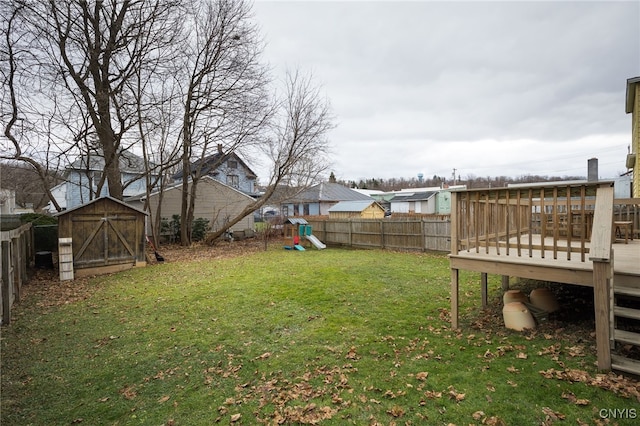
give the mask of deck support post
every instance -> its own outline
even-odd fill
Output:
[[[483,272],[482,274],[481,272],[481,293],[482,309],[486,309],[488,305],[488,274]]]
[[[599,370],[611,370],[611,364],[610,305],[611,307],[610,293],[612,274],[612,267],[610,262],[593,261],[594,300],[595,310],[596,343],[597,353],[597,365]]]
[[[451,268],[451,310],[450,315],[451,321],[451,325],[454,330],[459,328],[458,316],[459,308],[458,304],[459,304],[458,296],[459,298],[459,270]]]
[[[508,291],[510,288],[510,277],[507,275],[502,275],[501,282],[502,290],[504,291]]]

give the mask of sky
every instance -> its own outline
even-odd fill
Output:
[[[276,78],[283,78],[286,69],[311,73],[330,103],[336,127],[328,134],[332,152],[332,169],[338,179],[355,181],[365,178],[407,178],[440,176],[453,180],[454,168],[457,179],[492,176],[586,176],[588,159],[598,158],[600,178],[613,178],[626,171],[625,158],[631,143],[631,114],[625,114],[626,79],[640,76],[640,2],[548,1],[470,1],[279,1],[255,0],[252,13],[265,41],[264,58],[272,68]]]

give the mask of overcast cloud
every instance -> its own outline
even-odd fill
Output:
[[[329,135],[334,154],[332,171],[341,179],[415,177],[420,173],[450,178],[455,167],[459,176],[586,175],[587,159],[598,157],[600,176],[608,179],[626,171],[624,161],[631,138],[631,115],[624,114],[626,79],[640,75],[640,2],[461,2],[257,1],[254,5],[255,19],[266,41],[265,58],[280,77],[286,68],[297,68],[312,73],[330,101],[337,126]]]

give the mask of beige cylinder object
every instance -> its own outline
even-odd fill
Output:
[[[503,301],[504,305],[514,302],[520,302],[524,303],[529,301],[526,295],[519,290],[509,290],[504,293],[503,297]]]
[[[521,331],[525,329],[535,329],[535,321],[532,315],[523,302],[509,302],[503,308],[503,316],[506,328],[518,331]]]
[[[560,308],[559,304],[554,294],[547,288],[539,288],[532,290],[529,297],[532,305],[547,312],[551,313],[559,310]]]

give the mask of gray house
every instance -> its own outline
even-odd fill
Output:
[[[291,198],[281,203],[281,212],[284,217],[293,216],[316,216],[320,215],[324,216],[329,215],[329,208],[342,201],[375,201],[373,198],[344,186],[336,183],[330,183],[324,182],[313,186]]]
[[[245,209],[254,199],[241,191],[219,182],[210,176],[205,176],[199,181],[196,191],[194,218],[206,219],[211,230],[227,229],[227,223]],[[161,218],[171,219],[173,215],[180,215],[182,202],[182,182],[164,189],[162,196],[157,191],[149,194],[149,208],[152,220],[156,219],[159,207]],[[254,215],[249,214],[231,228],[232,231],[240,231],[254,228]],[[126,203],[138,209],[143,209],[146,196],[144,193],[126,199]],[[146,232],[150,233],[149,227]]]
[[[195,175],[197,173],[201,176],[208,176],[226,185],[252,196],[256,196],[256,184],[257,176],[241,158],[236,153],[224,153],[221,145],[219,144],[216,153],[196,162],[192,163],[189,170],[185,173],[184,169],[175,174],[173,178],[176,182],[181,182],[185,175]]]

